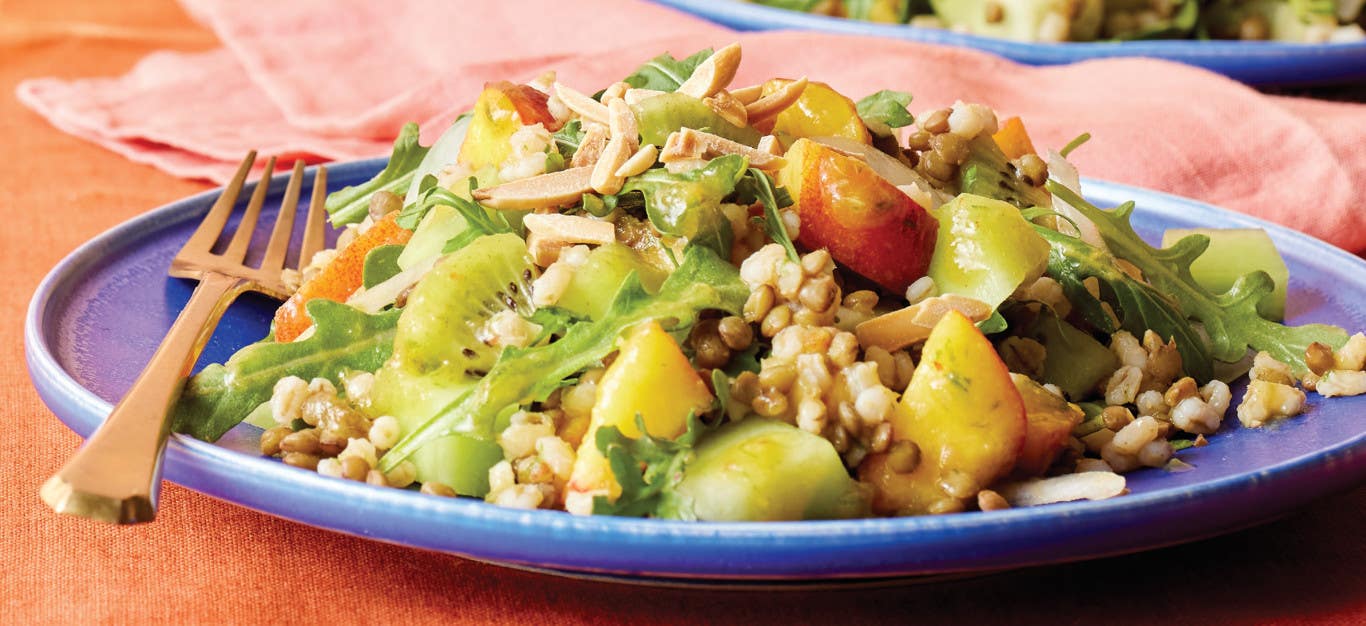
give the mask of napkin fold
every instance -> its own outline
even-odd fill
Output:
[[[182,0],[187,10],[216,33],[225,47],[204,53],[159,52],[149,56],[123,77],[69,80],[40,77],[20,84],[17,97],[59,128],[179,176],[223,181],[246,150],[318,160],[341,160],[386,154],[402,122],[419,121],[429,142],[460,111],[469,108],[486,80],[527,80],[553,68],[562,81],[590,92],[620,79],[645,60],[667,50],[677,56],[739,40],[745,55],[736,84],[751,84],[775,76],[810,76],[856,98],[886,87],[914,93],[913,113],[946,106],[959,99],[986,103],[1006,116],[1020,115],[1038,147],[1060,147],[1084,131],[1094,138],[1071,157],[1084,175],[1168,191],[1285,224],[1357,253],[1366,252],[1366,213],[1357,209],[1358,187],[1366,181],[1366,105],[1266,96],[1228,79],[1197,68],[1151,59],[1106,59],[1052,67],[1026,67],[982,52],[912,42],[804,32],[738,33],[650,3],[633,0],[524,0],[513,3],[334,0],[301,0],[272,7],[271,12],[245,11],[229,0]]]

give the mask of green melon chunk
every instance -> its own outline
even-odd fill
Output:
[[[940,293],[962,295],[979,300],[994,308],[1003,302],[1021,285],[1035,280],[1046,270],[1050,246],[1024,218],[1016,207],[1006,202],[976,195],[962,194],[932,211],[939,224],[936,244],[928,272]]]
[[[686,467],[677,492],[691,500],[692,510],[700,521],[780,521],[810,519],[835,519],[867,516],[868,501],[865,489],[849,476],[839,455],[827,440],[782,422],[755,417],[727,424],[698,444],[695,457]]]
[[[608,309],[616,293],[627,276],[633,271],[638,273],[642,284],[648,292],[655,293],[666,277],[663,272],[644,261],[636,251],[620,243],[613,243],[593,249],[585,264],[576,270],[565,292],[555,304],[559,307],[594,320],[601,319]]]
[[[1025,334],[1042,343],[1047,350],[1041,382],[1054,384],[1064,391],[1068,398],[1077,401],[1090,397],[1099,383],[1111,375],[1119,366],[1119,360],[1108,348],[1090,335],[1059,319],[1050,310],[1043,310]]]
[[[468,228],[467,222],[455,208],[444,205],[435,205],[421,221],[397,261],[398,267],[403,270],[409,269],[428,259],[439,256],[448,241]]]
[[[1191,272],[1194,279],[1203,287],[1216,294],[1226,293],[1238,278],[1250,272],[1261,270],[1270,275],[1275,284],[1275,289],[1260,301],[1257,308],[1260,315],[1274,321],[1283,321],[1285,313],[1286,291],[1289,275],[1288,269],[1267,233],[1261,229],[1227,229],[1196,228],[1192,229],[1170,229],[1164,233],[1162,245],[1168,247],[1188,235],[1197,234],[1208,236],[1210,240],[1209,248],[1192,263]]]

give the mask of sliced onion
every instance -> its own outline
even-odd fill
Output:
[[[377,313],[385,307],[395,303],[399,295],[417,283],[435,264],[443,255],[436,255],[418,262],[413,266],[368,289],[363,290],[349,298],[346,303],[369,314]]]
[[[1079,235],[1082,240],[1104,251],[1109,251],[1095,225],[1079,211],[1055,195],[1052,198],[1052,209],[1059,214],[1072,220],[1080,231]],[[1078,195],[1082,196],[1079,176],[1076,168],[1059,153],[1053,150],[1048,150],[1046,155],[1049,174],[1050,178],[1066,187]],[[1067,224],[1059,226],[1064,229]]]

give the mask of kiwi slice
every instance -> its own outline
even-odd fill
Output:
[[[1051,206],[1051,195],[1042,187],[1035,187],[1021,180],[1017,174],[1017,168],[1009,161],[990,135],[983,134],[969,142],[969,157],[961,166],[959,172],[960,192],[1001,200],[1022,208],[1037,206]]]
[[[498,312],[510,310],[526,317],[534,310],[530,297],[532,280],[536,270],[522,239],[513,233],[481,237],[464,248],[441,259],[412,291],[398,323],[392,361],[415,375],[441,374],[453,380],[468,374],[481,375],[489,369],[497,358],[502,348],[484,343],[479,337],[481,329]]]

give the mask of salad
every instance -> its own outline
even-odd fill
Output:
[[[276,312],[270,335],[190,378],[177,405],[174,429],[211,442],[244,420],[261,427],[261,453],[326,476],[528,509],[695,520],[783,520],[953,513],[1122,495],[1127,472],[1182,470],[1181,449],[1206,445],[1230,412],[1253,429],[1303,412],[1308,390],[1325,396],[1366,394],[1366,336],[1327,325],[1283,326],[1286,267],[1262,230],[1169,232],[1166,248],[1147,245],[1129,225],[1133,204],[1103,210],[1084,201],[1069,155],[1087,136],[1058,150],[1036,149],[1022,121],[969,102],[912,116],[910,94],[886,89],[855,101],[822,82],[801,78],[732,86],[742,51],[735,45],[678,59],[664,54],[595,94],[543,76],[528,84],[488,82],[475,105],[430,146],[419,145],[416,125],[404,127],[386,167],[370,181],[331,193],[326,208],[343,233],[291,280],[298,289]],[[1248,392],[1235,408],[1228,382],[1251,370]]]
[[[777,8],[867,21],[946,29],[973,34],[1030,42],[1052,42],[1191,38],[1200,39],[1267,40],[1303,43],[1344,42],[1366,40],[1366,17],[1361,0],[749,0],[755,3]]]

